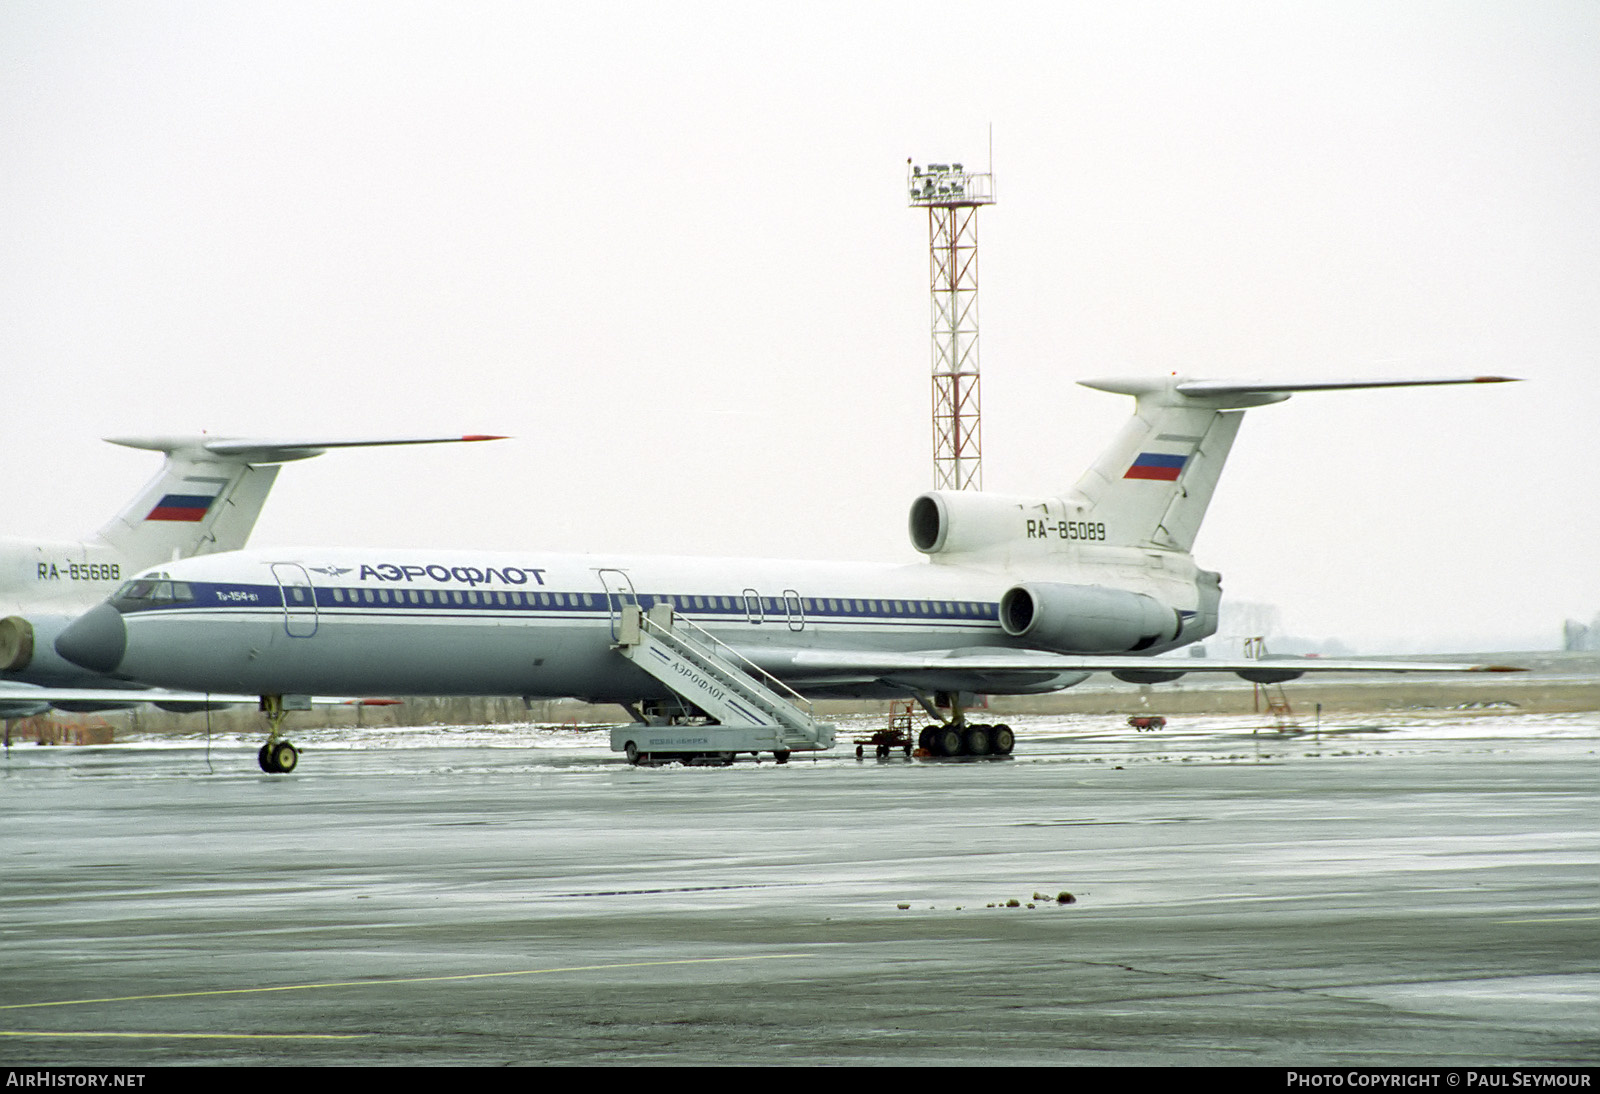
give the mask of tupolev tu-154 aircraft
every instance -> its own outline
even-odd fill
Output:
[[[165,453],[162,469],[97,534],[79,541],[42,541],[0,537],[0,718],[15,718],[41,713],[57,704],[80,711],[127,705],[150,697],[133,693],[128,682],[108,679],[56,656],[53,640],[73,619],[104,599],[141,570],[185,557],[239,549],[248,539],[283,463],[312,458],[331,449],[479,441],[499,438],[477,435],[443,437],[339,438],[233,438],[202,435],[107,437],[112,444]],[[178,703],[182,697],[163,694],[162,701]]]
[[[316,692],[573,697],[625,705],[635,722],[612,732],[612,746],[633,760],[670,755],[731,760],[733,753],[828,748],[834,728],[812,718],[802,697],[916,697],[942,723],[923,732],[923,745],[936,755],[1008,753],[1014,742],[1008,727],[969,724],[956,697],[961,693],[1030,694],[1066,688],[1101,670],[1133,682],[1166,682],[1190,672],[1232,672],[1255,682],[1291,679],[1309,671],[1479,671],[1491,666],[1317,659],[1151,659],[1214,634],[1221,591],[1219,574],[1198,567],[1190,551],[1246,408],[1281,402],[1297,391],[1499,382],[1502,377],[1277,383],[1169,379],[1093,380],[1084,386],[1136,398],[1135,414],[1069,493],[1022,498],[972,492],[927,492],[910,506],[909,536],[926,561],[910,565],[701,558],[344,549],[247,551],[180,560],[139,575],[60,634],[55,647],[64,658],[95,672],[167,687],[260,695],[271,727],[259,761],[269,773],[293,770],[298,750],[281,736],[285,697]]]

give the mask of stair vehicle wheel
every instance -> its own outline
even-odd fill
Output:
[[[638,765],[641,761],[641,754],[636,743],[630,740],[624,745],[624,751],[627,762],[632,765]]]
[[[790,752],[786,750],[776,751],[774,755],[776,763],[781,764],[786,764],[790,757]]]
[[[292,743],[282,740],[270,748],[269,759],[273,766],[273,770],[278,773],[288,773],[293,771],[297,766],[299,755],[298,751]]]
[[[1013,750],[1015,742],[1014,732],[1007,724],[998,724],[992,727],[992,742],[993,752],[998,755],[1009,755]]]

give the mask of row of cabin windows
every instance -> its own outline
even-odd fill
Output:
[[[993,618],[992,608],[978,602],[816,598],[646,595],[638,598],[644,604],[666,604],[681,610],[738,612],[761,614],[853,614]],[[589,593],[453,590],[406,590],[329,588],[333,603],[500,606],[592,608],[605,605],[608,599]],[[188,584],[179,582],[140,580],[127,583],[116,595],[117,600],[161,603],[190,602],[195,598]],[[290,585],[286,591],[291,602],[300,604],[310,603],[310,588]]]
[[[959,602],[801,598],[688,596],[639,596],[641,603],[666,604],[683,611],[700,610],[773,614],[797,614],[802,610],[808,614],[855,614],[992,618],[992,612],[980,602]],[[494,605],[518,607],[593,607],[607,602],[596,594],[548,592],[438,590],[418,589],[391,591],[383,588],[348,589],[331,588],[332,602],[431,605]],[[307,589],[293,585],[287,590],[295,603],[308,603]]]

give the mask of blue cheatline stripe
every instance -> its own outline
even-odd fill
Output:
[[[446,611],[452,614],[497,613],[592,616],[612,613],[611,600],[602,594],[551,591],[427,589],[313,586],[316,610],[332,612],[402,614]],[[807,598],[811,605],[791,615],[781,601],[758,617],[763,624],[778,625],[798,619],[807,622],[874,622],[988,629],[998,618],[998,605],[992,602],[890,598]],[[195,598],[188,602],[123,602],[126,611],[156,610],[198,605],[240,608],[283,607],[285,594],[278,585],[189,582]],[[670,602],[681,615],[734,623],[750,618],[741,598],[727,598],[732,606],[723,606],[720,596],[700,596],[703,607],[693,607],[693,595],[643,594],[637,598],[642,607]],[[289,606],[311,611],[310,601]]]

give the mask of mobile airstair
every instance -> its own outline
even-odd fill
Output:
[[[675,615],[670,605],[658,604],[645,613],[635,604],[623,604],[617,622],[615,649],[671,689],[686,705],[685,713],[676,716],[635,712],[637,723],[612,729],[610,746],[636,764],[675,759],[730,763],[737,753],[773,752],[781,762],[793,751],[815,751],[833,747],[837,727],[816,720],[810,702],[692,622]]]
[[[1256,714],[1265,711],[1272,723],[1271,728],[1281,733],[1298,733],[1303,731],[1293,712],[1287,695],[1280,683],[1253,682],[1254,692],[1253,703]],[[1267,655],[1266,644],[1263,635],[1246,639],[1244,646],[1245,656],[1252,659],[1265,659]]]

